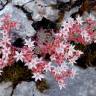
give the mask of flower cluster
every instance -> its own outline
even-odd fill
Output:
[[[79,16],[75,19],[77,20],[71,19],[73,18],[68,18],[68,19],[63,21],[61,30],[60,31],[61,34],[58,35],[63,35],[61,36],[65,37],[65,40],[70,41],[68,42],[73,41],[76,43],[80,43],[84,45],[89,44],[93,42],[96,42],[96,21],[94,16],[90,15],[88,16],[90,17],[85,18],[85,19]]]
[[[13,63],[14,62],[14,58],[11,56],[15,55],[15,50],[11,44],[10,32],[13,27],[14,29],[17,25],[18,24],[14,21],[11,21],[10,18],[12,16],[6,15],[5,14],[4,19],[3,17],[0,21],[1,22],[0,27],[0,36],[1,34],[0,39],[0,58],[1,56],[0,61],[0,69],[5,68],[3,67],[7,66],[8,63],[9,65]]]
[[[7,15],[1,20],[0,28],[2,36],[2,37],[0,40],[0,68],[1,70],[6,66],[11,66],[14,62],[18,62],[19,61],[24,62],[25,66],[28,66],[28,69],[32,70],[33,75],[32,78],[35,78],[35,81],[43,79],[45,76],[45,74],[44,73],[49,71],[58,83],[61,90],[64,86],[65,88],[65,83],[68,78],[72,78],[76,75],[76,71],[74,67],[74,63],[76,63],[76,61],[80,56],[80,55],[84,53],[80,51],[75,49],[75,45],[73,45],[69,42],[73,41],[77,43],[87,44],[92,42],[92,41],[96,42],[95,36],[96,30],[95,31],[96,22],[92,18],[88,18],[84,21],[81,17],[77,17],[76,21],[71,18],[68,18],[67,20],[63,22],[63,29],[62,27],[58,33],[57,33],[52,30],[49,32],[43,33],[45,37],[43,37],[44,40],[42,41],[42,35],[40,38],[40,33],[41,32],[37,32],[37,35],[35,39],[34,39],[31,37],[22,38],[24,39],[24,46],[21,48],[17,48],[17,47],[12,45],[11,40],[10,34],[11,30],[17,27],[18,26],[18,22],[14,21],[11,20],[11,16]],[[48,42],[49,38],[51,38],[50,40],[52,41]],[[43,28],[42,31],[44,32]],[[39,36],[38,34],[39,33]],[[37,51],[39,52],[36,52]],[[1,72],[3,71],[0,71]]]

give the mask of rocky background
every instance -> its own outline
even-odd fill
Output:
[[[12,19],[15,20],[19,20],[22,24],[21,29],[19,30],[13,30],[12,33],[12,42],[14,43],[19,38],[17,37],[23,38],[21,37],[25,38],[27,36],[31,36],[35,34],[37,30],[39,30],[41,27],[49,29],[55,29],[57,26],[62,20],[62,19],[66,19],[66,17],[70,16],[74,18],[79,14],[79,15],[84,16],[88,15],[90,13],[96,16],[96,0],[0,0],[0,18],[2,18],[2,15],[5,13],[11,13],[12,15]],[[80,67],[76,66],[78,73],[75,79],[69,81],[68,84],[65,89],[61,90],[58,87],[56,83],[50,74],[47,74],[46,80],[48,84],[49,88],[41,93],[37,88],[35,83],[32,81],[26,82],[28,81],[23,81],[18,83],[13,90],[12,82],[4,82],[4,81],[0,83],[0,96],[96,96],[96,68],[95,70],[96,64],[96,57],[91,60],[91,64],[89,64],[89,59],[87,58],[91,58],[89,55],[93,55],[93,50],[95,53],[96,49],[96,45],[92,44],[94,45],[87,46],[87,48],[86,48],[88,52],[87,53],[85,49],[84,51],[86,54],[77,61],[79,66]],[[90,50],[90,54],[89,53]]]

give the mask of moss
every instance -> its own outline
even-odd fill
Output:
[[[72,45],[75,45],[75,49],[77,50],[81,50],[83,53],[76,62],[77,62],[75,65],[80,67],[84,69],[88,68],[89,67],[96,67],[96,44],[94,43],[87,45],[85,45],[78,43],[71,42]]]
[[[32,78],[32,74],[31,70],[27,70],[29,69],[23,65],[25,64],[23,63],[19,61],[20,62],[15,63],[11,66],[8,66],[3,69],[3,72],[1,77],[0,78],[1,83],[3,81],[8,82],[12,82],[13,86],[12,84],[13,89],[11,95],[12,96],[15,88],[19,82],[20,83],[22,81],[31,81],[32,80],[31,76]]]
[[[89,67],[96,67],[96,44],[94,43],[91,44],[86,46],[84,46],[79,44],[77,47],[77,49],[81,50],[85,53],[82,55],[81,56],[77,61],[77,64],[76,65],[80,67],[85,69]]]
[[[85,50],[86,46],[82,45],[84,44],[76,43],[78,44],[73,43],[71,44],[75,45],[75,49],[83,51]]]
[[[3,81],[8,82],[8,81],[13,83],[13,87],[12,85],[13,89],[12,94],[11,96],[13,95],[14,90],[19,82],[20,84],[22,80],[23,81],[31,82],[29,81],[34,81],[36,80],[32,79],[32,71],[30,70],[25,66],[24,67],[24,63],[23,63],[19,61],[20,62],[15,63],[11,66],[8,66],[3,69],[3,72],[1,77],[0,78],[1,83]],[[46,80],[41,80],[43,81],[37,81],[36,84],[37,89],[41,92],[42,92],[47,89],[49,88],[49,87]]]
[[[14,82],[12,83],[19,82],[25,80],[30,80],[32,75],[31,70],[28,70],[28,68],[24,66],[24,64],[20,62],[16,62],[18,63],[14,63],[12,66],[8,66],[3,69],[2,78],[1,76],[1,81],[7,81],[5,82],[9,81]]]
[[[43,92],[48,89],[49,89],[49,88],[48,84],[46,80],[41,80],[43,81],[37,81],[36,85],[37,89],[41,92]]]

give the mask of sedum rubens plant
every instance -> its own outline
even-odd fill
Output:
[[[79,43],[85,45],[91,44],[93,41],[95,44],[96,40],[96,20],[94,16],[90,14],[89,17],[85,18],[85,19],[79,16],[75,19],[77,20],[75,20],[71,18],[69,18],[63,21],[62,23],[62,27],[60,31],[60,34],[58,35],[62,35],[65,39],[65,40],[70,42],[71,41],[76,42],[74,43]]]
[[[96,24],[95,20],[94,20],[89,17],[83,21],[80,16],[79,18],[78,16],[76,20],[74,20],[71,18],[63,22],[62,26],[63,26],[58,33],[57,33],[52,30],[51,31],[53,34],[51,42],[47,42],[46,39],[44,43],[40,42],[39,38],[33,39],[34,38],[30,37],[23,38],[24,40],[24,45],[22,48],[18,48],[18,47],[12,45],[11,40],[12,39],[10,35],[12,29],[16,28],[20,26],[20,22],[14,21],[11,20],[11,15],[7,15],[4,15],[0,22],[1,22],[0,28],[2,36],[1,40],[0,41],[0,56],[1,54],[0,62],[1,76],[2,74],[3,67],[10,66],[15,62],[19,62],[18,61],[24,62],[25,66],[27,66],[29,70],[33,70],[32,71],[33,76],[31,77],[35,79],[35,81],[41,80],[46,77],[45,74],[45,72],[50,72],[57,82],[61,90],[64,86],[65,88],[66,80],[69,78],[73,78],[76,74],[76,70],[74,67],[74,63],[76,63],[76,61],[80,56],[80,55],[84,53],[80,51],[75,49],[75,45],[73,45],[72,46],[71,41],[73,41],[77,43],[87,44],[93,42],[93,41],[96,42],[95,37],[95,24]],[[38,46],[39,53],[36,53],[36,49]],[[46,60],[46,56],[48,57]],[[42,31],[44,31],[43,28]],[[49,36],[48,33],[47,35]]]

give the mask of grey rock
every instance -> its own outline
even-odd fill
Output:
[[[16,89],[14,91],[13,96],[47,96],[49,95],[45,95],[41,93],[37,90],[34,82],[22,82],[22,83],[17,85]]]
[[[53,9],[48,5],[52,4],[56,4],[56,0],[49,1],[45,0],[34,0],[36,1],[31,1],[27,3],[26,2],[23,6],[24,9],[31,13],[32,13],[32,19],[36,21],[41,21],[43,17],[44,17],[52,21],[55,21],[58,17],[58,10]],[[17,5],[19,5],[18,3]],[[21,1],[22,1],[23,0],[21,0]],[[48,4],[48,2],[49,2],[49,3]]]
[[[1,11],[0,12],[0,18],[3,18],[1,17],[5,15],[3,14],[9,14],[13,17],[11,17],[12,20],[17,22],[19,26],[17,28],[13,29],[11,33],[14,34],[14,33],[21,37],[25,38],[27,36],[33,36],[36,32],[32,26],[31,23],[32,25],[32,21],[29,21],[24,13],[20,10],[16,8],[11,4],[9,4]]]
[[[12,0],[12,4],[15,5],[20,5],[21,6],[31,1],[34,1],[32,0]]]
[[[0,10],[3,9],[7,2],[7,0],[0,0]]]
[[[56,21],[54,20],[58,19],[58,13],[59,11],[55,9],[53,9],[50,7],[46,7],[46,12],[45,17],[50,20],[52,21]]]
[[[52,21],[55,21],[58,17],[58,13],[59,11],[55,9],[53,9],[49,6],[52,4],[56,4],[57,2],[57,0],[33,0],[35,1],[31,0],[19,0],[21,1],[18,0],[14,1],[16,0],[12,0],[12,4],[15,5],[17,5],[22,6],[23,4],[24,9],[33,14],[32,15],[33,20],[37,21],[41,21],[43,17],[44,17]],[[40,5],[42,6],[37,6]]]
[[[21,10],[14,8],[14,11],[12,13],[13,20],[16,20],[18,22],[19,21],[21,25],[19,29],[12,31],[18,34],[19,35],[24,38],[24,37],[29,36],[29,37],[33,36],[36,32],[32,26],[31,23],[32,25],[32,21],[29,21],[26,16]]]
[[[4,83],[6,82],[2,82],[1,84],[0,82],[0,96],[10,96],[12,91],[12,83],[10,82]]]
[[[78,6],[79,7],[75,7],[71,9],[70,10],[65,12],[64,18],[67,19],[65,18],[71,17],[71,15],[77,12],[78,12],[80,7]]]
[[[58,0],[65,3],[71,1],[69,0]]]
[[[57,0],[43,0],[44,3],[48,5],[52,4],[56,4],[57,2]]]
[[[51,88],[47,91],[46,92],[47,95],[52,96],[96,96],[96,71],[94,68],[90,68],[86,70],[79,69],[78,71],[78,75],[73,79],[68,81],[66,86],[67,87],[61,90],[59,89],[56,83],[55,81],[54,83],[54,79],[50,78],[48,78],[49,83],[50,87]]]

